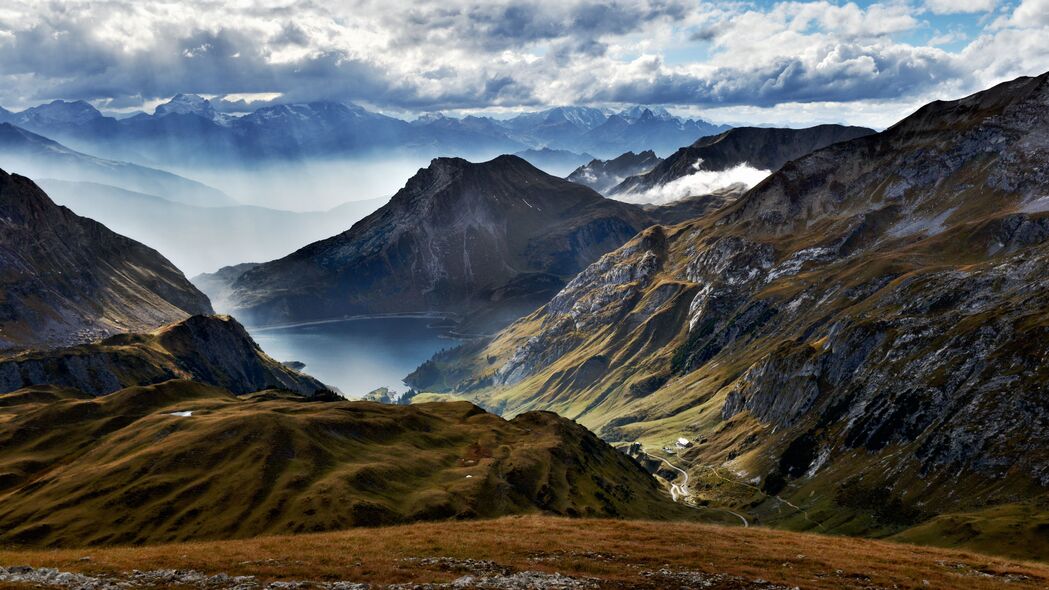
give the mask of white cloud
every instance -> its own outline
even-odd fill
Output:
[[[638,192],[615,195],[615,199],[632,203],[661,205],[675,202],[687,197],[711,194],[717,190],[739,185],[749,188],[759,183],[772,172],[768,170],[760,170],[743,163],[729,169],[720,171],[702,170],[702,159],[693,165],[696,172],[642,192]]]
[[[994,10],[996,6],[996,0],[925,0],[925,6],[931,12],[939,15],[989,12]]]
[[[925,18],[948,8],[956,12],[973,10],[994,0],[930,0],[923,7],[905,0],[876,1],[867,5],[820,0],[776,2],[765,7],[749,3],[697,3],[691,0],[642,0],[614,3],[595,0],[421,0],[413,3],[366,0],[319,3],[305,0],[153,3],[131,1],[8,0],[0,13],[0,105],[20,108],[54,98],[103,101],[112,108],[137,108],[182,91],[210,95],[278,96],[287,101],[326,99],[358,102],[387,111],[515,109],[570,103],[608,104],[647,103],[720,110],[727,117],[754,109],[763,114],[785,113],[812,124],[859,113],[876,104],[896,113],[926,98],[945,98],[976,90],[1007,75],[1036,74],[1048,69],[1049,0],[1025,0],[986,28],[963,50],[947,51],[936,45],[950,41],[942,35],[923,46],[903,41],[930,27]],[[670,58],[683,47],[696,47],[696,59]]]

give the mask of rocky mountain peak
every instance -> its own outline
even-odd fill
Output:
[[[148,329],[198,313],[211,313],[210,302],[173,265],[154,250],[111,231],[95,221],[78,216],[65,207],[58,206],[28,178],[0,171],[0,296],[0,350],[59,345],[87,341],[118,332]]]
[[[179,93],[166,103],[157,106],[154,112],[155,116],[160,117],[172,114],[191,114],[200,116],[207,119],[214,119],[217,114],[210,101],[207,99],[195,94],[187,94]]]
[[[81,125],[104,117],[95,107],[83,100],[70,101],[54,100],[52,102],[25,110],[21,114],[24,119],[40,125]]]

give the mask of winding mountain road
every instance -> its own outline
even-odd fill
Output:
[[[653,455],[642,449],[640,452],[649,457],[660,461],[675,471],[681,474],[682,478],[682,483],[678,484],[670,481],[670,491],[672,498],[675,502],[681,501],[685,504],[694,508],[701,509],[709,509],[705,507],[696,506],[689,502],[691,495],[688,489],[689,475],[686,471],[678,467],[665,458]],[[715,509],[731,514],[740,519],[744,527],[749,527],[749,521],[742,515],[736,512],[722,508]]]

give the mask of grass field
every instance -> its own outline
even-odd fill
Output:
[[[1009,561],[970,553],[867,540],[705,524],[583,519],[525,516],[476,521],[450,521],[316,534],[122,548],[96,548],[24,551],[0,550],[0,566],[25,565],[98,575],[117,575],[135,569],[177,569],[254,576],[260,581],[349,581],[380,586],[385,584],[446,582],[471,574],[483,577],[488,572],[557,572],[601,588],[720,588],[889,589],[938,589],[1044,588],[1049,586],[1049,565]],[[0,588],[23,588],[27,585],[1,583]]]

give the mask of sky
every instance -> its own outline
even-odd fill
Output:
[[[560,105],[624,106],[633,104],[660,105],[674,112],[719,122],[796,125],[835,121],[885,127],[930,100],[956,98],[1012,78],[1049,72],[1049,0],[924,0],[873,2],[702,2],[678,0],[597,1],[587,0],[450,0],[407,2],[392,0],[306,1],[182,0],[177,2],[5,0],[0,8],[0,105],[16,110],[54,99],[84,99],[109,112],[147,110],[180,91],[216,97],[219,108],[235,112],[275,102],[338,100],[409,118],[427,112],[500,114]]]

